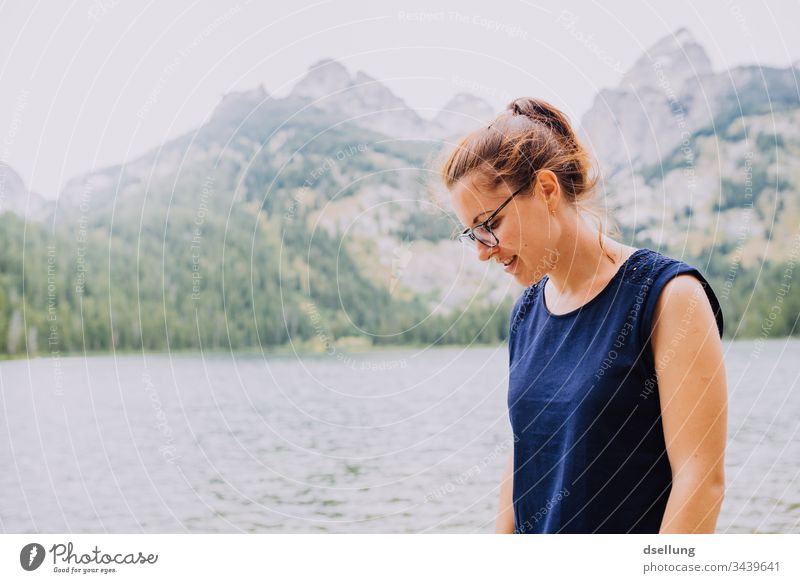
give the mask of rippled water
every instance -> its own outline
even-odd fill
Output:
[[[310,357],[196,356],[141,356],[41,359],[0,363],[0,465],[0,530],[15,532],[492,532],[502,466],[511,452],[506,400],[507,353],[504,345],[496,349],[435,349]],[[718,525],[718,532],[800,532],[800,360],[800,342],[778,340],[760,346],[738,341],[725,345],[730,397],[727,496]]]

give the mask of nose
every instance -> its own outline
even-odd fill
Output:
[[[478,258],[482,261],[486,261],[490,260],[492,256],[498,252],[498,246],[490,247],[476,240],[475,243],[477,246],[477,250]]]

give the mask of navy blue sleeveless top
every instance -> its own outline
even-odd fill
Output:
[[[671,278],[688,272],[702,282],[722,336],[723,320],[720,304],[706,279],[694,267],[646,248],[635,251],[622,265],[604,289],[581,308],[562,315],[551,314],[546,306],[543,291],[547,276],[526,289],[516,303],[511,316],[509,340],[510,362],[508,404],[514,439],[513,501],[516,533],[658,533],[671,487],[671,472],[663,432],[655,364],[650,343],[654,311],[661,290]]]

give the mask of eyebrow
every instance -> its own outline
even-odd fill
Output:
[[[491,214],[494,211],[485,211],[475,216],[472,222],[473,222],[473,225],[478,222],[478,219],[485,215]]]

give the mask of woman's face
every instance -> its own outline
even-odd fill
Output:
[[[498,245],[490,248],[478,241],[471,242],[476,246],[481,261],[495,261],[505,266],[504,270],[525,287],[540,280],[553,266],[558,254],[556,243],[561,232],[558,222],[558,210],[559,189],[555,175],[551,172],[544,171],[539,173],[534,188],[525,190],[513,198],[500,212],[489,225],[499,241]],[[502,184],[491,189],[478,186],[485,182],[473,173],[459,180],[450,192],[455,211],[464,227],[472,227],[486,220],[513,192],[510,186]],[[553,216],[548,209],[548,203],[557,212]]]

